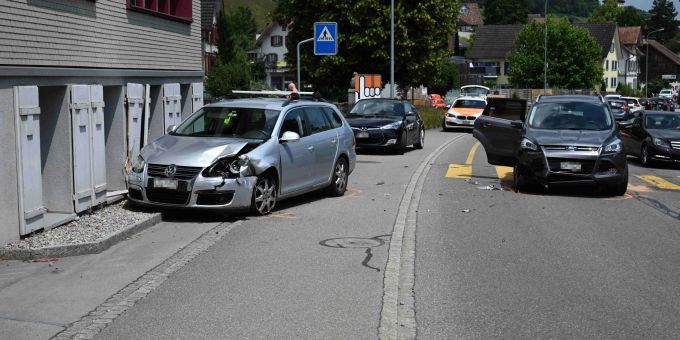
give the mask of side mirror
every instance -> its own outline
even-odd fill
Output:
[[[633,123],[629,121],[616,121],[616,125],[617,124],[619,128],[624,129],[629,127],[633,125]]]
[[[523,121],[519,120],[513,120],[515,121],[511,121],[511,127],[515,128],[520,129],[523,127]]]
[[[416,117],[415,113],[411,112],[409,112],[406,116],[406,120],[410,122],[416,121],[417,120]]]
[[[167,132],[169,134],[175,131],[177,127],[178,126],[172,125],[168,126],[166,133]]]
[[[283,143],[296,142],[300,140],[300,136],[298,133],[291,131],[285,131],[279,140],[279,142],[283,144]]]

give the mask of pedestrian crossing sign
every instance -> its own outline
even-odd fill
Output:
[[[314,25],[314,55],[337,55],[337,23],[333,22],[316,22]]]

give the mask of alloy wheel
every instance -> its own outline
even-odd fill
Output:
[[[335,167],[335,184],[334,182],[335,187],[338,192],[342,192],[345,190],[347,183],[347,174],[346,165],[344,161],[338,161]]]
[[[276,185],[274,181],[269,177],[265,177],[258,180],[255,189],[255,194],[254,201],[255,207],[260,214],[265,215],[271,212],[276,204],[277,194]]]

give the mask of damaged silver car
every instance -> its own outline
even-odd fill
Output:
[[[354,133],[335,106],[322,101],[266,99],[240,99],[224,101],[206,106],[196,112],[175,128],[171,127],[169,133],[143,148],[139,157],[134,162],[128,177],[129,198],[132,202],[151,206],[215,209],[251,210],[257,214],[268,214],[273,210],[277,201],[323,188],[330,196],[342,196],[346,190],[349,176],[353,170],[356,160]]]

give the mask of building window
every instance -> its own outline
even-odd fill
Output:
[[[283,37],[279,35],[275,35],[277,36],[271,36],[270,41],[271,39],[271,46],[274,47],[279,47],[283,45]]]
[[[609,78],[606,78],[605,76],[604,81],[605,87],[607,87],[609,83]]]
[[[178,21],[186,22],[188,23],[192,22],[192,0],[127,0],[127,9],[163,17]]]
[[[282,25],[281,28],[281,29],[283,32],[287,31],[287,26],[286,25]]]
[[[606,60],[605,66],[605,70],[608,71],[609,71],[609,60]]]
[[[612,71],[616,71],[618,67],[618,61],[612,61]]]
[[[612,43],[610,47],[610,53],[613,53],[615,49],[615,47],[613,43]]]
[[[266,55],[265,61],[268,66],[274,66],[278,60],[278,55],[275,53],[271,53]]]
[[[618,78],[614,77],[612,79],[611,77],[610,87],[615,88],[617,85],[617,79]]]

